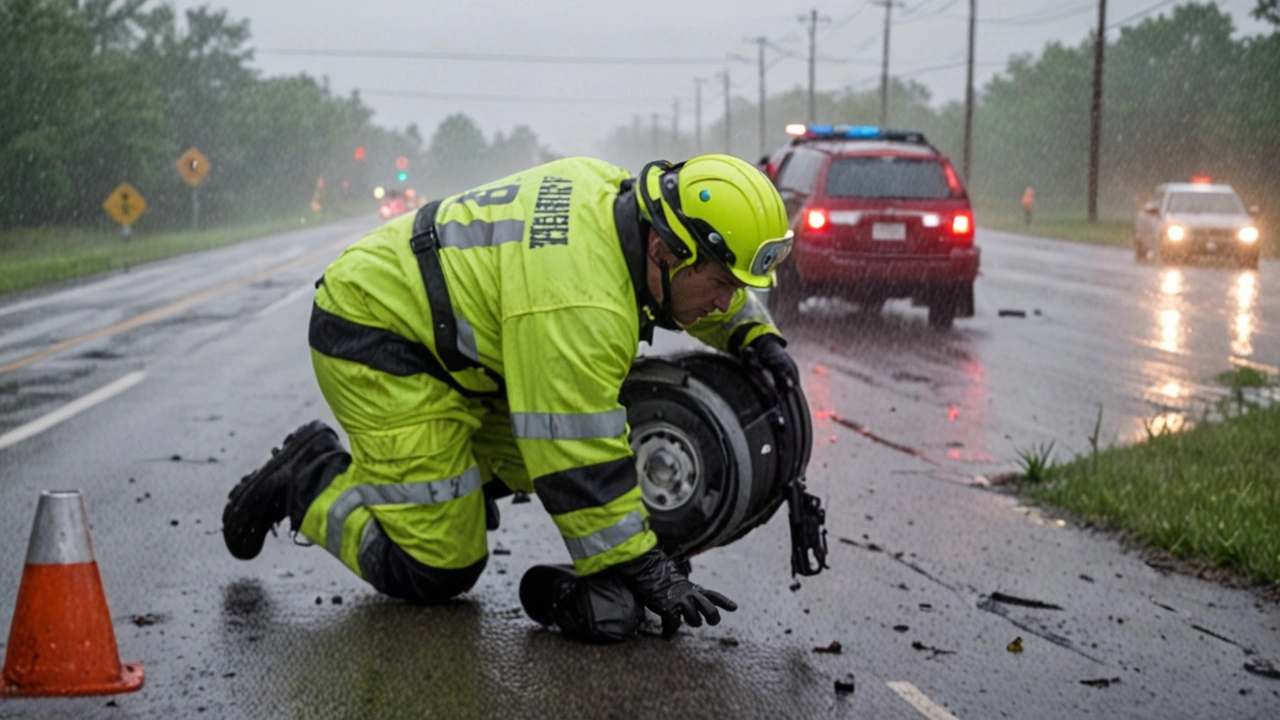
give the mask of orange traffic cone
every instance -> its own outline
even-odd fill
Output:
[[[141,664],[120,662],[111,620],[92,547],[82,496],[78,491],[44,491],[39,500],[14,614],[0,689],[0,696],[35,696],[113,694],[138,690],[143,685],[145,674]]]

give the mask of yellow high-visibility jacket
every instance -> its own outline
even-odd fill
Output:
[[[645,282],[648,227],[639,214],[630,173],[597,159],[570,158],[535,167],[427,206],[419,215],[396,219],[357,242],[329,270],[358,278],[364,322],[398,338],[364,363],[398,375],[426,371],[465,396],[504,398],[510,413],[510,426],[532,486],[513,488],[536,492],[558,526],[579,573],[586,575],[637,557],[656,544],[642,500],[619,392],[643,339],[650,339],[657,307]],[[731,353],[765,333],[776,332],[761,302],[740,289],[727,313],[712,313],[687,330],[708,344]],[[313,325],[312,342],[318,352],[341,355],[343,349],[321,347]],[[326,299],[322,286],[316,307],[342,315]]]

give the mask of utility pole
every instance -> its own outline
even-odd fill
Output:
[[[830,18],[824,16],[820,18],[817,10],[813,9],[808,16],[799,16],[798,21],[803,22],[809,21],[809,58],[808,123],[812,124],[816,122],[816,102],[815,98],[816,72],[816,29],[819,19],[829,22]]]
[[[696,154],[702,154],[703,149],[702,140],[702,84],[708,81],[703,78],[695,78],[695,125],[696,129],[695,142]]]
[[[963,177],[967,184],[971,178],[972,129],[974,105],[974,88],[973,83],[975,47],[976,6],[977,0],[970,0],[970,8],[966,80],[963,161]]]
[[[748,38],[746,42],[755,42],[758,46],[759,101],[759,152],[762,157],[766,154],[766,138],[767,134],[766,115],[766,85],[765,50],[768,38],[761,36],[754,38]]]
[[[725,154],[731,154],[731,112],[730,79],[729,69],[727,65],[721,75],[723,79],[724,107],[724,134]]]
[[[883,51],[880,96],[881,94],[880,123],[881,127],[886,126],[888,115],[889,67],[890,45],[891,9],[894,4],[893,0],[883,0],[883,2],[872,4],[882,4],[885,8]]]
[[[659,141],[659,116],[657,112],[652,113],[651,134],[651,147],[652,153],[655,157],[658,155]]]
[[[673,145],[679,145],[679,97],[673,99],[672,133]]]
[[[1087,217],[1089,222],[1097,222],[1097,208],[1099,164],[1103,82],[1103,73],[1106,37],[1106,0],[1099,0],[1098,28],[1095,38],[1095,59],[1092,96],[1088,180]]]

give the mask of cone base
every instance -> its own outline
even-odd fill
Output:
[[[38,687],[24,687],[20,685],[10,684],[6,678],[0,686],[0,697],[72,696],[116,694],[137,691],[143,686],[145,679],[145,670],[140,663],[121,663],[122,671],[120,680],[96,683],[86,683],[73,686],[64,686],[50,685]]]

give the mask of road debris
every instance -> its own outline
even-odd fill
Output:
[[[841,654],[842,650],[842,646],[839,641],[833,640],[829,645],[820,647],[814,647],[812,651],[815,653],[832,654]]]
[[[725,637],[723,638],[719,638],[718,642],[721,646],[728,647],[737,647],[741,644],[737,639],[730,637]]]
[[[1009,317],[1026,318],[1026,310],[1006,309],[1001,309],[997,312],[999,317]]]
[[[1254,674],[1274,679],[1280,679],[1280,668],[1278,668],[1269,661],[1261,658],[1255,658],[1246,662],[1243,667],[1247,671]]]
[[[1115,677],[1111,678],[1102,678],[1083,680],[1079,681],[1081,684],[1093,687],[1102,688],[1106,688],[1113,684],[1117,684],[1121,682],[1120,677]]]
[[[893,626],[893,630],[897,632],[902,633],[909,631],[909,626],[900,624]]]
[[[801,589],[802,586],[800,581],[796,580],[789,586],[789,590],[794,593]]]
[[[164,615],[153,613],[145,613],[147,614],[134,615],[130,617],[130,622],[139,627],[144,627],[158,624],[164,620]]]
[[[1008,605],[1014,605],[1039,609],[1062,610],[1061,606],[1054,604],[1032,599],[1023,598],[1003,593],[997,591],[990,594],[989,597],[992,601],[999,602]]]
[[[1007,651],[1013,653],[1020,653],[1024,650],[1021,636],[1018,636],[1006,646]]]
[[[917,640],[918,641],[913,641],[911,645],[912,649],[919,651],[927,651],[933,654],[930,659],[943,655],[955,654],[956,651],[947,650],[926,645]]]
[[[853,673],[848,673],[842,678],[835,680],[835,691],[839,694],[852,694],[855,690],[855,678]]]

